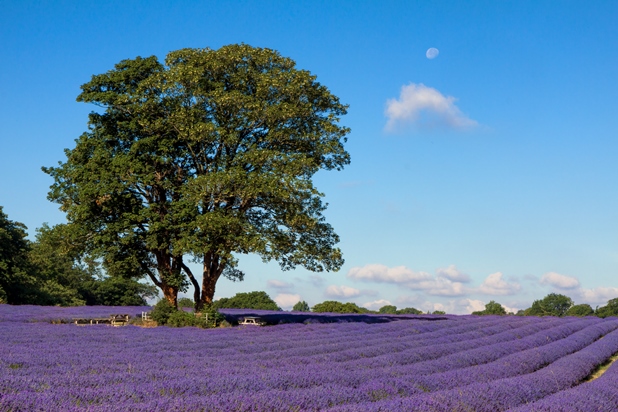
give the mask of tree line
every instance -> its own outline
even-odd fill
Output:
[[[0,205],[0,303],[68,306],[91,305],[133,305],[138,306],[147,304],[145,299],[157,297],[157,289],[153,286],[142,283],[130,273],[118,272],[104,260],[98,260],[86,252],[81,244],[72,243],[66,233],[66,225],[49,226],[45,224],[37,230],[34,242],[29,240],[26,226],[22,223],[10,220]]]
[[[524,310],[520,310],[516,313],[509,312],[499,303],[493,300],[486,304],[484,310],[472,312],[472,315],[505,315],[528,316],[596,316],[601,317],[618,316],[618,298],[609,300],[605,306],[594,308],[587,304],[575,304],[571,298],[563,294],[550,293],[542,299],[534,301],[531,307]],[[394,305],[385,305],[374,311],[358,305],[352,302],[343,302],[328,300],[311,306],[305,301],[299,301],[293,306],[292,311],[322,313],[327,312],[334,313],[379,314],[428,314],[443,315],[447,312],[437,310],[427,312],[411,307],[399,309]],[[218,309],[227,308],[272,310],[281,311],[281,309],[273,299],[264,291],[256,291],[247,293],[239,293],[230,298],[223,298],[213,302],[213,307]],[[192,300],[184,298],[179,301],[181,306],[190,307]]]

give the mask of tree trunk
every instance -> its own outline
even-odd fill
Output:
[[[208,253],[204,256],[203,276],[202,283],[201,298],[197,306],[201,309],[206,305],[211,305],[213,301],[216,284],[223,270],[224,263],[220,262],[219,256]]]
[[[171,286],[166,284],[167,283],[162,283],[161,286],[161,290],[163,291],[164,297],[173,307],[177,308],[178,287]]]

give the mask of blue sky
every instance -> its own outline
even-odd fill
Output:
[[[263,264],[258,257],[241,256],[241,267],[248,275],[243,283],[219,281],[216,297],[230,296],[241,291],[265,290],[286,309],[300,298],[312,305],[327,299],[355,302],[374,309],[384,304],[468,314],[494,299],[510,309],[522,309],[551,292],[566,293],[578,303],[601,305],[618,295],[618,80],[618,3],[611,1],[431,1],[241,1],[219,2],[170,1],[48,2],[4,1],[0,7],[0,121],[0,202],[10,219],[25,222],[31,235],[43,222],[62,223],[65,216],[45,198],[52,180],[39,169],[65,159],[63,153],[85,129],[90,106],[75,101],[80,85],[126,58],[155,55],[163,58],[168,52],[187,47],[217,47],[238,42],[275,49],[312,73],[350,108],[342,123],[352,129],[347,145],[353,162],[341,172],[320,172],[314,179],[330,205],[325,215],[339,235],[346,263],[339,272],[314,274],[303,269],[282,273],[276,263]],[[425,53],[433,46],[440,53],[430,60]]]

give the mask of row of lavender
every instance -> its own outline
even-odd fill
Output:
[[[250,411],[331,410],[335,411],[458,410],[503,410],[539,400],[554,400],[548,405],[561,405],[560,397],[618,350],[618,320],[593,318],[474,317],[461,316],[431,322],[421,319],[409,319],[392,323],[294,324],[263,328],[250,327],[213,330],[92,326],[58,325],[0,321],[0,410],[123,410]],[[606,385],[598,388],[611,387],[611,379],[602,378],[584,385]]]

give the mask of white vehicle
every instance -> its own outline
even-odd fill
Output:
[[[239,321],[239,325],[250,325],[263,326],[266,324],[263,320],[258,317],[244,317]]]

